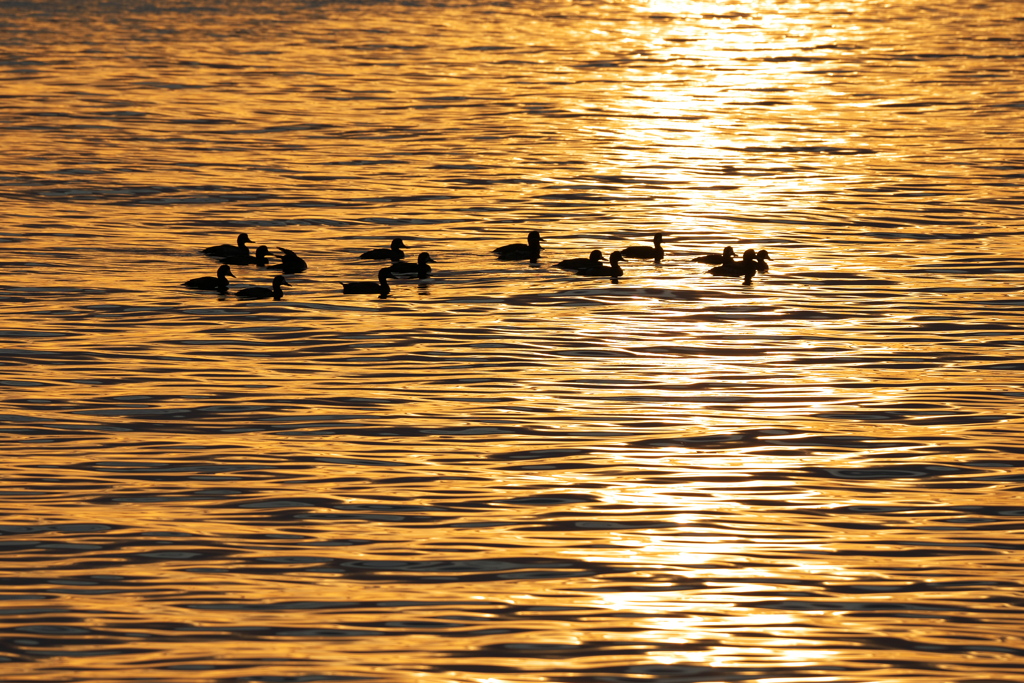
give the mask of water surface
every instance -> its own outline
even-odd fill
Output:
[[[172,2],[0,2],[2,300],[2,468],[0,678],[5,681],[395,682],[636,681],[1019,681],[1024,668],[1022,436],[1021,71],[1024,12],[1016,2],[692,2],[576,3]],[[271,281],[272,270],[238,265],[228,293],[188,291],[180,283],[217,270],[201,250],[245,231],[259,244],[294,249],[310,263],[279,300],[238,301],[234,290]],[[396,237],[437,259],[431,280],[395,282],[390,297],[342,295],[340,281],[373,280],[380,265],[357,256]],[[663,262],[626,261],[621,279],[585,278],[552,267],[562,259],[648,242],[660,230],[668,252]],[[711,276],[692,258],[725,247],[768,249],[775,260],[751,283]],[[546,239],[539,263],[497,260],[491,252],[535,229]]]

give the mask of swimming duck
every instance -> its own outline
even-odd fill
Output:
[[[493,253],[497,254],[499,259],[508,260],[518,260],[529,259],[531,263],[535,263],[539,257],[541,249],[540,242],[543,241],[540,235],[539,231],[535,230],[528,233],[527,240],[527,244],[518,243],[501,246],[493,250]]]
[[[577,271],[577,275],[590,276],[609,276],[613,278],[617,278],[623,274],[623,270],[619,265],[620,261],[624,260],[620,251],[613,251],[609,258],[609,265],[599,264],[590,266],[581,270]]]
[[[691,262],[696,262],[710,264],[723,264],[733,262],[736,254],[732,246],[728,246],[723,249],[722,254],[709,254],[692,259]]]
[[[744,277],[744,284],[750,284],[754,275],[757,271],[757,252],[753,249],[746,249],[743,255],[743,259],[739,262],[732,262],[720,265],[713,268],[708,271],[711,275],[729,277]]]
[[[225,264],[218,268],[216,277],[210,276],[195,278],[185,282],[183,286],[194,289],[209,290],[218,290],[222,292],[227,292],[228,284],[227,276],[235,277],[232,272],[230,266]]]
[[[257,247],[254,255],[238,255],[225,257],[220,259],[220,263],[234,265],[255,265],[259,267],[263,267],[267,265],[269,254],[269,247],[262,245]]]
[[[770,256],[767,250],[761,249],[763,250],[758,251],[756,256],[757,262],[757,270],[762,273],[768,272],[769,268],[768,264],[765,262],[768,260],[773,260]]]
[[[381,298],[386,298],[390,291],[390,287],[386,279],[391,275],[391,269],[387,267],[378,270],[378,282],[369,282],[365,281],[355,282],[342,282],[343,290],[343,294],[379,294]]]
[[[401,238],[396,238],[392,240],[390,248],[384,249],[376,249],[368,251],[360,255],[359,258],[372,259],[389,259],[395,261],[402,259],[405,255],[401,249],[406,247]]]
[[[436,262],[428,252],[423,252],[418,255],[417,263],[399,262],[392,263],[390,267],[392,277],[401,278],[410,278],[415,277],[422,279],[428,278],[432,270],[430,263]]]
[[[654,246],[639,245],[628,247],[622,250],[622,256],[628,259],[640,259],[644,260],[653,259],[656,263],[664,258],[664,250],[662,247],[663,234],[659,232],[655,234],[653,240]]]
[[[302,272],[308,268],[306,262],[293,251],[285,248],[277,247],[281,253],[281,262],[268,267],[274,269],[280,269],[284,273],[289,274]]]
[[[204,254],[217,257],[242,256],[249,256],[249,250],[246,243],[255,243],[249,237],[247,233],[240,233],[237,238],[236,245],[225,244],[208,247],[202,250]]]
[[[276,300],[280,300],[283,295],[281,285],[290,286],[283,275],[278,275],[273,278],[272,288],[258,287],[251,287],[240,290],[235,293],[237,297],[251,299],[264,298],[268,298],[272,297]]]
[[[589,258],[577,258],[564,260],[554,266],[565,270],[576,271],[588,268],[602,265],[601,262],[605,260],[600,250],[595,250],[590,253]]]

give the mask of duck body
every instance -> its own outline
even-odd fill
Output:
[[[396,238],[392,240],[390,248],[384,249],[376,249],[365,252],[359,256],[359,258],[370,259],[389,259],[395,261],[402,259],[405,255],[402,249],[407,248],[404,244],[401,238]]]
[[[417,263],[399,262],[392,263],[390,267],[391,277],[400,278],[415,278],[424,279],[430,276],[432,269],[429,264],[436,262],[428,252],[423,252],[418,255]]]
[[[390,292],[390,287],[386,279],[391,276],[391,272],[390,268],[383,268],[378,271],[378,282],[361,281],[355,282],[342,282],[343,294],[379,294],[381,298],[385,298]]]
[[[539,257],[541,249],[540,241],[543,241],[539,232],[535,230],[528,233],[526,244],[518,243],[501,246],[493,250],[500,260],[523,260],[527,259],[531,262],[536,262]]]
[[[279,247],[281,262],[268,268],[275,269],[279,269],[286,274],[298,273],[307,269],[307,263],[292,250]]]
[[[664,258],[664,250],[662,246],[663,237],[662,233],[656,233],[653,239],[654,243],[653,246],[640,245],[627,247],[621,251],[623,257],[629,259],[652,260],[659,261]]]
[[[601,262],[605,260],[601,250],[595,250],[586,258],[577,258],[564,260],[554,266],[565,270],[578,271],[588,268],[602,265]]]
[[[598,263],[577,271],[578,275],[594,277],[610,277],[615,278],[623,275],[623,271],[618,263],[624,259],[620,251],[614,251],[610,256],[608,265]]]
[[[235,293],[237,297],[241,298],[252,299],[269,298],[273,297],[275,300],[279,300],[283,297],[282,285],[286,286],[290,286],[282,274],[274,277],[271,288],[261,287],[251,287],[240,290]]]
[[[742,261],[736,262],[732,262],[720,265],[710,269],[709,273],[716,276],[727,277],[744,277],[744,284],[750,284],[754,275],[758,271],[757,262],[757,252],[753,249],[747,249],[744,253]]]
[[[255,265],[259,267],[266,267],[269,257],[269,247],[262,245],[256,248],[255,254],[251,255],[247,254],[241,255],[228,256],[220,259],[220,263],[232,265]]]
[[[247,233],[240,233],[237,238],[235,245],[226,244],[208,247],[202,250],[203,254],[216,257],[224,257],[249,256],[249,250],[246,245],[250,243],[255,243],[249,237]]]
[[[710,264],[714,265],[719,264],[727,264],[733,262],[736,255],[732,246],[728,246],[723,249],[722,254],[707,254],[693,259],[690,261],[694,262]]]
[[[227,277],[234,277],[229,265],[220,265],[217,271],[217,277],[210,276],[195,278],[185,282],[183,286],[194,289],[207,290],[217,290],[225,293],[229,284]]]

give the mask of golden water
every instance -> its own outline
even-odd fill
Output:
[[[227,683],[633,681],[1020,681],[1024,671],[1023,434],[1021,70],[1024,9],[1014,1],[967,5],[919,0],[444,4],[0,2],[0,194],[4,329],[1,334],[0,681],[212,681]],[[239,265],[227,295],[180,287],[218,265],[198,251],[244,231],[266,246],[292,248],[310,262],[280,300],[238,301],[233,290],[270,283],[272,271]],[[343,296],[340,281],[373,279],[381,264],[356,257],[396,237],[439,261],[429,282],[394,282],[391,297]],[[617,282],[553,269],[559,260],[648,242],[656,230],[667,236],[663,263],[627,261]],[[725,247],[768,249],[776,260],[751,283],[709,276],[693,257]],[[539,264],[496,260],[490,251],[538,229],[547,241]]]

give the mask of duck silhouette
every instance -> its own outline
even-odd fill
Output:
[[[653,246],[640,245],[630,246],[622,250],[621,253],[624,258],[633,259],[661,261],[664,257],[664,249],[662,248],[663,234],[659,232],[654,235],[653,242]]]
[[[732,246],[726,246],[723,250],[721,254],[707,254],[690,260],[693,262],[696,262],[710,264],[723,264],[733,262],[736,254]]]
[[[395,261],[402,259],[405,255],[402,249],[407,247],[404,243],[401,238],[396,238],[392,240],[390,248],[385,248],[370,250],[360,255],[359,258],[370,259],[389,259]]]
[[[229,284],[227,277],[234,277],[229,264],[225,264],[218,268],[216,276],[208,276],[191,279],[183,283],[183,286],[194,289],[207,290],[217,290],[225,293]]]
[[[578,275],[594,277],[609,277],[616,278],[623,275],[623,271],[619,264],[624,259],[620,251],[613,251],[609,257],[609,264],[595,264],[577,271]]]
[[[269,259],[269,247],[262,245],[257,247],[254,255],[247,254],[243,255],[228,256],[220,259],[220,263],[232,265],[255,265],[259,267],[265,267]]]
[[[538,230],[534,230],[527,234],[527,244],[517,243],[501,246],[493,250],[500,260],[520,260],[529,259],[530,263],[535,263],[538,259],[540,254],[541,248],[540,242],[543,241]]]
[[[306,261],[297,255],[294,251],[285,248],[277,247],[281,254],[281,259],[280,263],[270,266],[269,269],[279,269],[286,274],[298,273],[307,269],[307,265]]]
[[[427,251],[419,254],[416,264],[401,261],[393,263],[390,267],[391,273],[391,277],[400,278],[415,278],[424,279],[430,276],[432,269],[429,264],[436,262]]]
[[[762,249],[756,253],[756,265],[758,272],[765,273],[769,271],[769,267],[766,261],[773,260],[770,256],[767,250]]]
[[[708,271],[712,275],[724,277],[744,277],[744,284],[750,284],[754,275],[758,270],[757,263],[757,252],[753,249],[746,249],[740,262],[734,261],[716,266]]]
[[[556,268],[573,271],[577,271],[591,267],[603,265],[600,263],[605,260],[601,250],[593,250],[587,258],[576,258],[564,260],[555,265]]]
[[[283,297],[282,285],[286,286],[290,286],[282,274],[274,277],[271,288],[261,287],[251,287],[236,291],[236,297],[248,299],[273,298],[278,301]]]
[[[361,281],[351,282],[342,282],[343,294],[379,294],[381,298],[385,298],[390,293],[391,289],[386,279],[391,276],[391,269],[387,267],[378,270],[378,282]]]
[[[243,232],[238,235],[235,245],[225,244],[208,247],[201,251],[208,256],[221,257],[249,256],[249,250],[246,244],[255,242],[249,238],[248,234]]]

